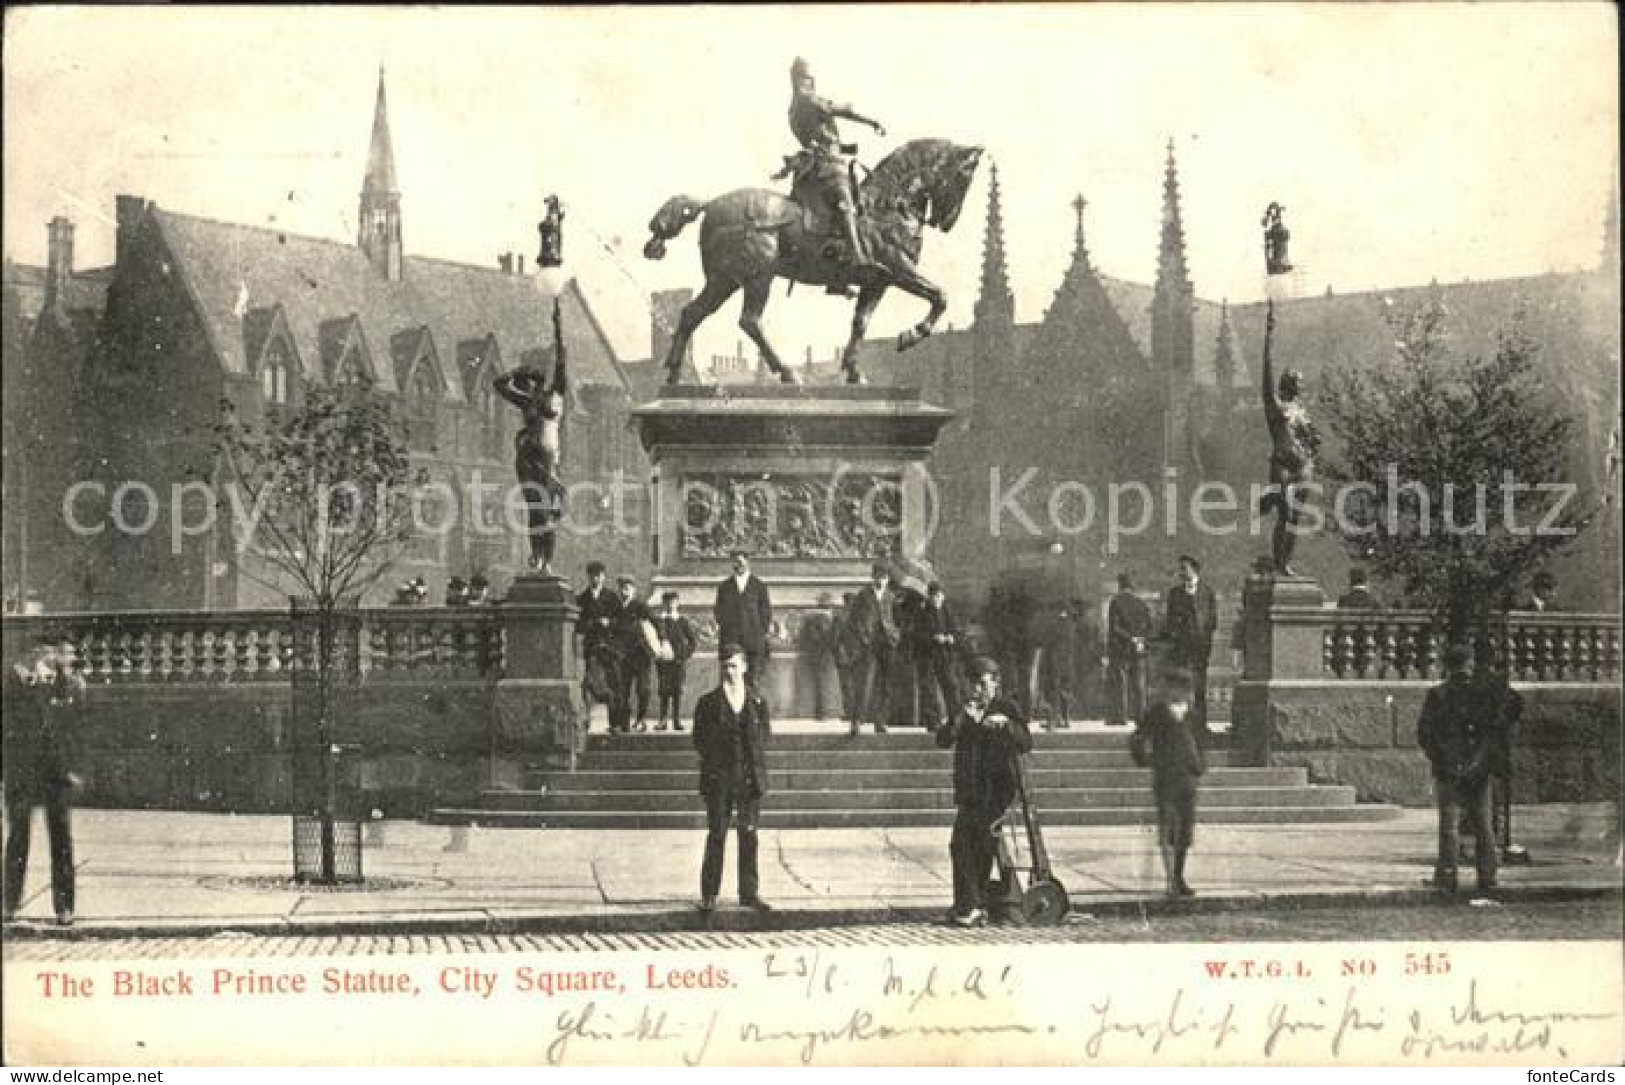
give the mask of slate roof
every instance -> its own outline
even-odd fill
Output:
[[[197,217],[151,207],[150,218],[171,253],[222,366],[231,374],[248,374],[256,313],[280,306],[307,377],[322,381],[353,316],[370,353],[376,382],[382,390],[397,390],[392,346],[401,334],[427,329],[441,363],[457,358],[462,342],[496,336],[502,358],[510,365],[528,351],[552,349],[551,300],[537,278],[443,260],[407,255],[400,281],[384,280],[357,245]],[[574,279],[564,285],[560,302],[573,382],[626,387],[611,346]],[[464,399],[464,383],[445,373],[446,397],[456,402]]]

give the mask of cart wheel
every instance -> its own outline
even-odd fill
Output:
[[[1054,879],[1035,883],[1027,889],[1022,898],[1022,910],[1028,922],[1035,925],[1058,925],[1069,911],[1069,900],[1063,886]]]

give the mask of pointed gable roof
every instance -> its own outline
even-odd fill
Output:
[[[1085,379],[1049,389],[1077,400],[1098,394],[1100,383],[1132,379],[1145,370],[1144,356],[1092,266],[1086,244],[1083,215],[1086,202],[1081,195],[1072,204],[1077,217],[1071,263],[1028,351],[1024,369],[1060,377]]]
[[[502,371],[503,367],[501,348],[494,334],[488,334],[482,338],[471,338],[460,341],[456,348],[456,366],[464,398],[471,401],[475,398],[476,385],[490,374]]]
[[[244,314],[242,324],[243,343],[248,372],[257,372],[263,363],[265,357],[273,343],[284,342],[289,348],[298,367],[303,371],[303,364],[299,359],[299,351],[288,329],[286,317],[280,304],[274,304],[268,307],[249,308]]]
[[[419,370],[426,367],[432,378],[434,387],[458,400],[463,399],[461,387],[452,388],[444,377],[431,331],[426,325],[396,333],[391,339],[390,348],[396,387],[405,394],[414,388],[414,379]]]
[[[363,251],[352,244],[200,218],[152,207],[150,215],[194,304],[212,349],[227,373],[245,374],[251,365],[242,332],[241,297],[256,308],[281,307],[291,339],[310,379],[323,380],[336,358],[335,346],[359,341],[373,380],[382,392],[398,390],[393,365],[377,365],[367,346],[389,346],[400,332],[426,328],[435,345],[496,337],[503,358],[516,359],[526,350],[551,347],[551,296],[534,277],[435,259],[407,255],[399,282],[381,278]],[[628,388],[613,349],[577,282],[571,279],[559,295],[572,382]],[[448,398],[460,398],[447,381]]]
[[[320,379],[329,382],[334,381],[348,357],[354,356],[360,373],[375,384],[379,383],[378,368],[373,360],[361,322],[354,313],[346,317],[336,318],[322,322],[319,329]]]

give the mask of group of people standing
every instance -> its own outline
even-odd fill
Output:
[[[1194,726],[1203,734],[1210,733],[1207,696],[1208,670],[1218,623],[1217,601],[1212,589],[1201,579],[1201,561],[1187,554],[1179,558],[1178,581],[1165,592],[1161,633],[1166,655],[1164,666],[1182,675],[1190,695]],[[1155,633],[1151,608],[1136,594],[1131,576],[1123,572],[1118,579],[1118,590],[1109,603],[1107,621],[1107,723],[1117,725],[1140,720],[1146,709],[1147,671]]]
[[[678,593],[670,591],[663,593],[658,611],[653,610],[639,597],[637,581],[630,576],[617,577],[617,590],[609,590],[604,564],[594,561],[587,566],[588,586],[576,598],[578,613],[576,628],[584,663],[583,694],[589,705],[595,702],[607,705],[611,734],[647,731],[651,667],[655,673],[656,731],[672,730],[682,731],[681,703],[687,663],[694,653],[697,640],[692,623],[680,613]]]
[[[880,562],[872,567],[870,583],[861,591],[849,594],[831,625],[829,652],[841,684],[843,710],[852,735],[857,735],[865,722],[872,724],[877,734],[886,733],[888,721],[894,718],[899,690],[910,689],[917,703],[918,721],[927,728],[939,727],[964,697],[964,639],[942,584],[932,582],[924,590],[894,585],[890,567]]]

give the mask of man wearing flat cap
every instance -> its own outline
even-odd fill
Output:
[[[970,698],[949,723],[935,731],[936,746],[954,749],[953,786],[956,816],[950,842],[953,877],[954,906],[948,921],[956,926],[985,926],[984,893],[996,851],[993,828],[1018,793],[1016,758],[1032,750],[1032,739],[1025,718],[1016,704],[1000,696],[1000,673],[996,662],[983,658],[973,663],[974,684]]]

